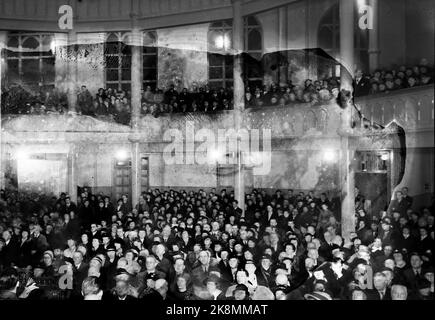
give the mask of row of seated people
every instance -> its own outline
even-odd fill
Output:
[[[172,84],[166,91],[158,88],[153,90],[149,85],[142,91],[141,108],[141,113],[157,115],[164,113],[208,112],[214,112],[233,109],[233,88],[212,89],[207,85],[200,87],[194,84],[191,89],[185,88],[178,90]],[[245,107],[291,106],[297,103],[325,104],[337,98],[341,81],[335,77],[314,80],[308,79],[299,85],[294,85],[290,80],[285,87],[274,84],[267,86],[246,86],[245,99]],[[371,74],[365,74],[360,70],[356,70],[354,84],[354,96],[358,97],[371,94],[384,93],[433,83],[433,69],[423,58],[420,64],[411,67],[401,66],[397,68],[376,70]],[[67,95],[56,88],[46,88],[42,86],[34,92],[17,85],[3,91],[2,98],[2,113],[20,113],[27,114],[62,113],[68,111]],[[82,86],[77,95],[77,112],[84,115],[96,116],[110,119],[123,124],[129,124],[131,112],[131,91],[116,90],[111,88],[100,88],[96,94],[92,95],[86,86]]]
[[[387,210],[370,216],[359,207],[355,213],[358,229],[350,231],[350,237],[344,239],[341,234],[339,207],[328,194],[313,191],[296,193],[292,190],[280,191],[271,194],[255,189],[246,194],[245,211],[240,208],[233,192],[225,190],[196,191],[151,189],[142,194],[138,203],[132,207],[127,194],[113,203],[109,195],[93,194],[86,187],[79,195],[75,204],[65,192],[58,197],[31,196],[2,191],[0,205],[0,299],[34,299],[143,300],[151,302],[189,300],[392,300],[433,300],[434,294],[433,248],[434,240],[434,206],[422,207],[400,192]],[[371,224],[362,232],[361,221]]]

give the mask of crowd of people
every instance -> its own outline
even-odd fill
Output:
[[[214,89],[206,85],[201,87],[194,84],[191,88],[184,88],[178,91],[172,85],[165,90],[146,86],[142,92],[141,107],[141,114],[152,114],[156,116],[167,113],[214,112],[233,109],[233,88],[224,88]],[[290,106],[297,103],[325,104],[338,97],[340,84],[339,78],[335,77],[314,80],[308,79],[301,85],[293,85],[290,80],[285,87],[274,84],[267,86],[252,86],[246,85],[245,100],[245,106],[249,108],[275,106]],[[396,69],[387,70],[383,69],[377,70],[367,76],[360,70],[356,70],[354,84],[354,96],[358,97],[371,94],[384,93],[405,88],[410,88],[433,83],[433,69],[423,58],[419,65],[411,67],[401,66]],[[38,90],[34,93],[18,85],[14,85],[7,90],[3,90],[2,99],[2,113],[27,114],[64,113],[68,111],[67,95],[56,88],[46,88],[41,84]],[[77,96],[77,104],[76,111],[80,114],[110,119],[126,125],[130,123],[131,107],[131,92],[109,88],[100,88],[94,96],[85,86],[81,86]]]
[[[365,211],[365,197],[356,189],[356,228],[346,240],[341,235],[339,207],[325,193],[284,191],[278,190],[272,194],[255,189],[246,194],[245,211],[240,208],[233,192],[225,190],[196,191],[151,189],[142,193],[138,203],[132,206],[127,194],[112,204],[110,197],[100,193],[94,194],[87,188],[82,188],[75,204],[65,192],[57,198],[1,191],[0,212],[0,299],[23,299],[36,300],[55,299],[172,301],[195,300],[434,300],[434,278],[432,250],[434,242],[434,207],[421,207],[409,196],[407,187],[398,192],[386,209],[378,214]]]

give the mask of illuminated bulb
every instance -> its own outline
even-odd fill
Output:
[[[120,150],[118,150],[115,156],[117,160],[122,161],[127,160],[128,156],[128,152],[126,150],[122,149]]]
[[[216,149],[211,149],[213,150],[210,150],[208,154],[209,158],[212,162],[218,161],[221,157],[222,156],[220,152]]]
[[[332,150],[325,150],[323,154],[323,157],[325,161],[331,162],[335,160],[336,156],[334,151]]]
[[[385,161],[389,159],[389,154],[387,153],[385,153],[381,155],[381,160]]]

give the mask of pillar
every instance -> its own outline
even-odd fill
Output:
[[[141,190],[141,169],[139,135],[139,126],[141,110],[142,73],[142,33],[139,28],[133,27],[130,40],[132,47],[131,74],[131,119],[132,135],[130,136],[132,160],[131,164],[132,186],[132,192],[131,199],[133,209],[139,201]]]
[[[346,99],[342,98],[342,104],[341,125],[339,132],[341,137],[340,168],[341,206],[341,217],[342,235],[347,242],[350,238],[350,233],[355,231],[355,213],[354,180],[354,172],[353,163],[354,153],[349,142],[350,135],[352,131],[351,123],[353,103],[351,98]],[[353,90],[352,84],[354,69],[354,1],[344,0],[340,0],[340,44],[341,70],[340,74],[341,90],[349,91],[352,96]]]
[[[5,31],[0,31],[0,98],[2,94],[2,89],[4,74],[6,63],[4,55],[3,50],[7,45],[7,32]],[[1,102],[1,98],[0,101],[0,188],[4,189],[5,185],[4,159],[5,159],[3,152],[4,151],[2,138],[2,134],[1,117],[2,117],[1,110],[2,107]]]
[[[281,53],[281,61],[279,73],[279,86],[286,86],[288,79],[288,74],[287,53],[287,7],[283,6],[278,9],[279,17],[279,49]]]
[[[138,125],[140,118],[141,102],[142,80],[142,33],[138,28],[133,28],[131,35],[132,54],[131,65],[131,122],[133,131],[138,130]]]
[[[133,208],[135,207],[139,200],[141,192],[141,171],[140,146],[138,138],[131,141],[131,170],[132,192],[131,199]]]
[[[378,0],[369,0],[369,6],[371,7],[373,16],[373,28],[369,30],[369,46],[368,50],[369,58],[369,71],[372,72],[376,70],[379,66],[379,57],[380,53],[379,44],[379,5]]]
[[[67,58],[68,68],[67,67],[68,72],[67,98],[68,102],[68,112],[77,112],[77,96],[79,87],[77,81],[77,52],[76,48],[77,42],[77,34],[75,31],[71,30],[68,34]]]
[[[72,202],[77,202],[77,156],[76,151],[74,147],[73,148],[72,146],[70,151],[67,155],[67,163],[68,185],[68,193],[70,197]]]
[[[234,65],[233,75],[234,77],[234,94],[233,98],[234,102],[234,120],[235,130],[237,131],[241,128],[243,119],[243,113],[245,108],[244,97],[244,92],[245,90],[242,76],[243,72],[243,62],[241,53],[243,52],[244,48],[243,46],[244,42],[244,24],[242,12],[242,0],[232,0],[233,10],[233,35]],[[236,201],[238,199],[239,206],[242,210],[244,215],[245,207],[245,190],[244,171],[242,155],[240,151],[240,137],[238,137],[237,144],[237,168],[235,176],[235,188],[234,192]]]

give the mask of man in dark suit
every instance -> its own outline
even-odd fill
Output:
[[[243,210],[239,207],[238,206],[238,201],[234,199],[232,202],[232,206],[229,211],[229,215],[234,215],[238,220],[242,216]]]
[[[172,245],[176,243],[176,239],[174,235],[172,233],[171,227],[168,225],[166,225],[163,229],[160,237],[161,239],[161,243],[168,248],[172,248]]]
[[[149,255],[145,260],[145,270],[140,272],[137,276],[139,282],[139,286],[140,288],[144,288],[146,287],[147,279],[154,277],[157,279],[165,278],[167,276],[161,271],[156,269],[159,262],[156,257],[157,256],[151,255]]]
[[[261,266],[260,268],[256,269],[255,274],[257,278],[257,281],[258,285],[269,287],[273,286],[273,277],[271,265],[272,265],[272,259],[270,255],[263,255],[260,260]]]
[[[401,217],[406,217],[407,210],[411,207],[408,201],[403,198],[403,195],[401,191],[397,191],[396,194],[396,199],[392,200],[388,209],[389,213],[395,212],[399,212]]]
[[[369,300],[391,300],[391,289],[387,287],[387,277],[381,272],[377,272],[374,276],[373,281],[374,289],[370,289],[366,290],[367,298]]]
[[[203,286],[204,282],[204,281],[210,274],[210,267],[211,269],[210,262],[211,255],[210,251],[206,250],[203,250],[199,253],[198,260],[200,263],[197,267],[193,269],[191,274],[192,278],[193,284],[199,286]]]
[[[406,249],[407,253],[416,251],[417,245],[417,240],[411,233],[410,227],[406,225],[402,228],[402,232],[398,237],[398,241],[397,248],[400,249]]]
[[[270,220],[273,219],[278,220],[278,215],[270,204],[266,208],[266,214],[264,218],[264,225],[268,225],[270,224]]]
[[[62,209],[64,210],[62,210],[64,214],[67,213],[69,214],[72,211],[76,212],[77,208],[77,206],[71,201],[70,197],[66,197],[65,200],[65,204],[63,208]]]
[[[87,277],[88,270],[88,266],[87,264],[83,262],[83,255],[80,251],[76,251],[73,255],[73,289],[74,293],[79,294],[81,289],[83,280]]]
[[[5,230],[2,235],[3,238],[5,242],[5,244],[1,251],[2,255],[1,254],[2,260],[0,263],[2,263],[5,268],[17,263],[19,255],[19,246],[17,242],[12,239],[12,235],[10,231],[9,230]]]
[[[402,189],[403,199],[407,201],[409,205],[409,208],[411,208],[413,203],[413,199],[412,197],[408,195],[408,191],[409,191],[408,187],[403,187]]]
[[[423,272],[422,271],[422,267],[423,261],[421,257],[418,253],[412,253],[410,257],[410,261],[411,267],[403,272],[403,275],[405,282],[410,294],[416,294],[418,291],[418,281],[424,278]]]
[[[364,75],[361,69],[357,69],[355,73],[355,78],[353,83],[354,91],[354,95],[355,97],[364,96],[369,94],[370,86],[370,80],[365,76]]]
[[[430,252],[432,252],[434,245],[434,241],[429,235],[429,231],[427,227],[423,226],[422,225],[419,229],[420,237],[417,239],[416,244],[417,252],[421,254],[422,255],[430,254]]]

